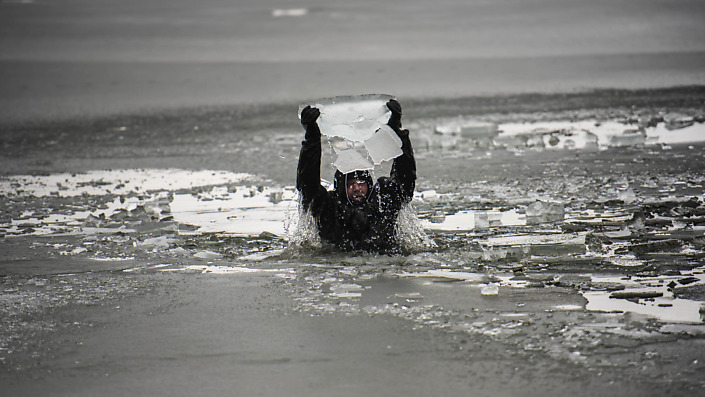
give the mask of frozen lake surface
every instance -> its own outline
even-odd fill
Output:
[[[0,184],[9,216],[0,225],[4,240],[28,239],[56,247],[59,255],[82,256],[96,261],[129,260],[156,255],[160,258],[159,270],[216,271],[287,268],[296,275],[306,261],[329,263],[310,289],[332,288],[330,293],[311,296],[305,310],[313,310],[331,299],[363,298],[377,276],[359,277],[368,272],[402,276],[404,290],[413,289],[409,304],[419,305],[435,279],[455,281],[463,288],[475,287],[485,295],[501,295],[514,288],[578,287],[583,298],[575,297],[577,308],[598,312],[629,312],[670,323],[702,324],[700,303],[679,296],[680,288],[699,289],[705,282],[702,268],[705,219],[702,170],[675,175],[656,172],[624,174],[619,168],[625,165],[611,158],[610,152],[628,148],[635,163],[666,162],[681,158],[702,161],[703,124],[688,122],[674,130],[659,123],[641,132],[642,140],[612,146],[613,139],[631,131],[630,125],[615,121],[498,123],[489,146],[480,146],[484,139],[462,133],[464,121],[452,120],[457,130],[449,132],[449,122],[439,119],[433,132],[424,130],[427,121],[410,122],[419,160],[440,155],[452,162],[468,157],[514,157],[515,161],[544,152],[559,153],[535,182],[515,180],[499,183],[458,177],[461,183],[446,184],[443,170],[435,179],[424,178],[401,224],[409,233],[405,240],[409,255],[398,257],[371,257],[362,253],[350,257],[300,252],[301,233],[312,233],[299,227],[298,195],[292,185],[280,185],[260,175],[219,171],[194,171],[175,169],[133,169],[3,177]],[[582,173],[569,160],[585,155],[606,163],[606,171]],[[594,145],[562,143],[551,145],[546,137],[574,138],[576,130],[591,135]],[[654,297],[614,299],[614,291],[653,291]],[[509,148],[506,137],[523,135],[540,139],[523,139]],[[569,164],[566,175],[551,175],[560,163]],[[263,157],[276,156],[277,149],[272,147],[262,152]],[[549,299],[542,310],[557,310]],[[350,302],[360,310],[368,310],[361,302]],[[483,289],[489,285],[500,287],[489,293]],[[206,268],[190,263],[208,261]],[[423,146],[424,140],[441,144]],[[680,144],[687,140],[675,150],[668,143]],[[215,239],[215,247],[204,242]]]
[[[557,363],[572,368],[569,379],[599,379],[607,372],[668,388],[675,377],[687,391],[701,386],[685,368],[698,370],[702,356],[697,349],[682,350],[680,346],[705,336],[703,313],[705,278],[705,205],[702,109],[683,107],[676,112],[649,108],[616,108],[413,117],[414,106],[406,107],[404,127],[410,130],[420,173],[413,202],[400,214],[399,227],[406,251],[403,255],[342,254],[319,244],[307,218],[301,218],[293,180],[302,132],[293,107],[280,110],[290,116],[291,123],[265,125],[225,113],[152,122],[147,119],[109,119],[92,126],[64,125],[42,129],[43,138],[28,146],[21,130],[4,137],[8,153],[7,169],[31,170],[0,176],[0,233],[3,244],[2,350],[2,361],[31,374],[37,359],[27,352],[37,332],[53,335],[56,320],[45,313],[106,303],[126,294],[149,294],[156,285],[184,280],[194,283],[264,282],[252,292],[282,295],[293,312],[306,318],[368,320],[378,325],[392,318],[421,332],[438,332],[456,342],[442,342],[442,350],[458,344],[470,354],[486,354],[486,342],[498,346],[505,360],[526,360],[546,371]],[[339,137],[324,137],[322,177],[331,181]],[[92,363],[87,371],[116,371],[116,364]],[[374,165],[375,177],[389,173],[389,161]],[[215,304],[202,296],[193,304],[211,306]],[[648,363],[636,369],[629,365],[634,359]],[[104,341],[85,354],[103,351]],[[542,382],[559,382],[548,375]],[[191,331],[184,338],[199,337]]]
[[[282,395],[406,395],[458,395],[473,389],[479,395],[697,395],[703,388],[704,181],[702,88],[705,83],[705,3],[691,0],[563,1],[314,1],[299,5],[284,1],[76,1],[0,0],[0,170],[0,288],[0,363],[3,386],[18,395],[203,394],[205,389],[261,395],[263,385]],[[297,104],[318,98],[373,93],[394,93],[404,107],[404,127],[410,129],[419,167],[416,198],[401,216],[408,252],[400,256],[343,255],[318,246],[297,212],[294,170],[303,133],[296,118]],[[377,177],[387,174],[389,151],[373,152],[361,141],[356,148]],[[330,182],[337,150],[350,148],[332,137],[324,153],[323,177]],[[652,92],[621,90],[672,87]]]

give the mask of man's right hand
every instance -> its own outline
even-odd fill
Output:
[[[301,112],[301,123],[305,128],[308,124],[315,123],[318,118],[320,114],[319,109],[314,107],[306,106]]]

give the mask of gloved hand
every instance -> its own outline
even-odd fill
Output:
[[[301,124],[305,127],[311,123],[315,123],[320,115],[320,111],[318,108],[307,106],[301,111]]]
[[[396,130],[401,129],[401,125],[402,109],[400,103],[394,99],[390,99],[386,104],[388,108],[391,112],[391,115],[388,124],[390,126]]]

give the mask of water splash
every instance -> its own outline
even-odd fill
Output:
[[[318,231],[315,220],[309,212],[304,210],[302,202],[302,197],[298,192],[296,200],[292,200],[286,210],[284,224],[289,249],[295,251],[305,247],[322,248],[322,243]]]
[[[403,205],[398,215],[395,227],[395,231],[398,241],[403,249],[413,252],[429,250],[437,247],[436,243],[426,234],[413,206],[411,203]]]

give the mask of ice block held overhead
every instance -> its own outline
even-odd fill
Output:
[[[322,134],[333,137],[340,137],[355,142],[363,142],[372,137],[379,128],[387,123],[391,114],[385,103],[394,97],[389,95],[377,94],[354,96],[342,96],[317,100],[314,104],[307,103],[300,106],[299,115],[302,108],[308,105],[317,107],[321,112],[318,123]]]
[[[329,142],[344,140],[345,146],[341,148],[334,147],[337,157],[333,164],[339,171],[346,173],[358,170],[370,170],[384,161],[394,159],[403,153],[401,149],[402,143],[396,132],[387,124],[392,112],[387,107],[388,100],[393,99],[391,95],[375,94],[354,96],[346,96],[322,99],[300,105],[299,112],[306,106],[314,106],[320,110],[318,124],[322,134],[329,137]]]

